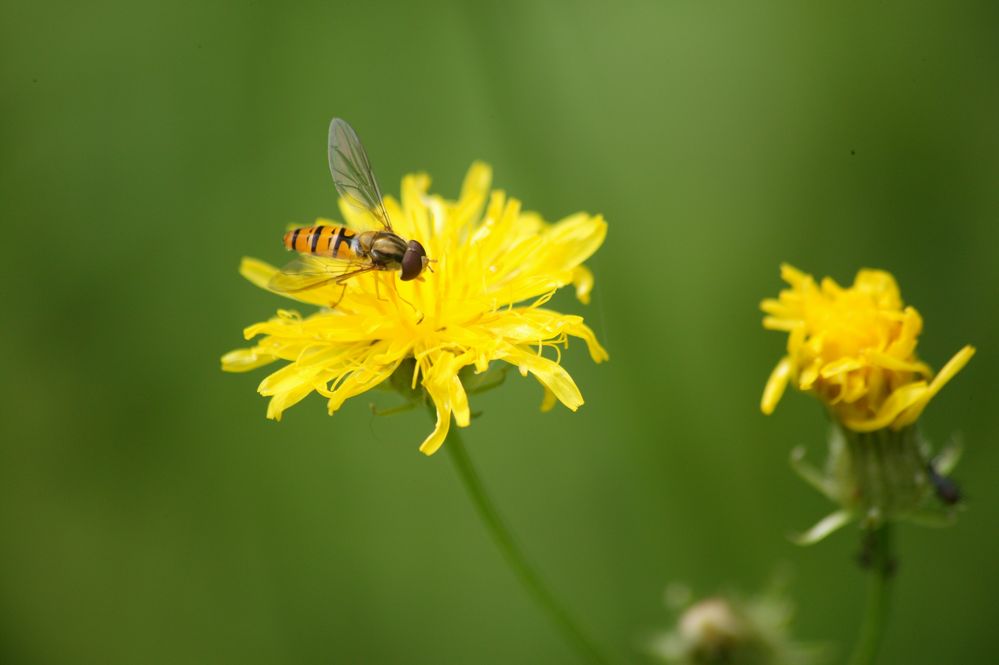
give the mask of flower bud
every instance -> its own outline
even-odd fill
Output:
[[[946,476],[955,466],[960,453],[956,444],[952,444],[936,457],[931,456],[929,443],[923,440],[915,426],[896,431],[888,428],[870,432],[857,432],[837,424],[830,429],[827,461],[822,471],[804,461],[804,450],[799,447],[792,452],[791,463],[799,475],[840,507],[805,533],[794,538],[801,544],[810,544],[820,540],[839,528],[857,520],[864,530],[874,530],[891,521],[907,521],[928,526],[943,526],[952,523],[960,503],[960,495],[956,484]]]
[[[820,646],[803,645],[792,640],[789,629],[793,613],[791,604],[784,596],[780,587],[776,586],[764,593],[747,599],[729,595],[718,595],[698,601],[682,611],[674,630],[659,637],[652,645],[652,653],[665,662],[675,665],[812,665],[822,661],[826,650]]]

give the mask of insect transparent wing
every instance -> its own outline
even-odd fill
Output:
[[[382,196],[367,155],[359,138],[351,126],[342,118],[333,118],[329,128],[328,151],[329,164],[333,180],[337,190],[341,196],[353,205],[368,211],[378,219],[386,230],[391,231],[391,225],[382,200]]]
[[[313,289],[332,283],[345,280],[354,274],[365,271],[370,265],[354,261],[310,255],[301,255],[282,268],[280,272],[274,275],[268,283],[268,289],[284,293],[295,293]]]

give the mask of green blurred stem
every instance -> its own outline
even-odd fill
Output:
[[[891,581],[896,563],[892,550],[891,525],[885,524],[868,533],[863,556],[864,560],[870,567],[866,610],[857,643],[848,665],[873,665],[882,639],[889,610],[889,597]]]
[[[593,641],[581,628],[550,592],[535,571],[526,560],[487,494],[458,433],[457,428],[452,427],[444,444],[473,503],[503,556],[523,585],[561,630],[567,639],[589,663],[606,665],[610,663]]]

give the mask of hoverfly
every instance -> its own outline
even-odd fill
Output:
[[[359,138],[351,126],[342,118],[333,118],[329,126],[328,149],[329,165],[336,191],[350,204],[367,211],[380,223],[382,230],[353,232],[344,226],[319,225],[291,229],[284,236],[283,242],[286,249],[299,252],[300,256],[286,266],[270,280],[269,287],[278,292],[293,293],[318,288],[329,284],[344,285],[351,277],[373,271],[400,271],[402,281],[417,279],[430,262],[423,246],[416,240],[407,241],[394,232],[367,155]]]

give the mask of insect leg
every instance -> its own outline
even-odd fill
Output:
[[[405,412],[414,408],[420,403],[417,401],[408,401],[402,404],[392,407],[379,408],[375,404],[371,404],[370,407],[372,414],[376,416],[387,416]]]
[[[330,280],[331,283],[342,287],[340,295],[334,302],[329,305],[329,309],[335,309],[345,297],[348,285],[347,281],[354,276],[368,272],[377,268],[376,266],[366,266],[343,274]]]
[[[375,280],[376,299],[383,302],[388,302],[388,298],[382,298],[380,295],[380,284],[381,280],[377,274]]]
[[[415,325],[420,325],[423,321],[425,317],[424,313],[420,310],[412,303],[401,295],[398,290],[398,283],[393,280],[393,285],[395,296],[398,300],[410,306],[414,313],[418,315],[418,319]]]
[[[340,303],[344,299],[346,292],[347,288],[347,284],[343,283],[340,294],[336,301],[329,305],[329,309],[335,309]]]
[[[373,270],[377,270],[379,266],[371,265],[370,266],[366,266],[339,276],[334,279],[334,283],[340,285],[345,283],[349,279],[357,275],[365,273]]]

